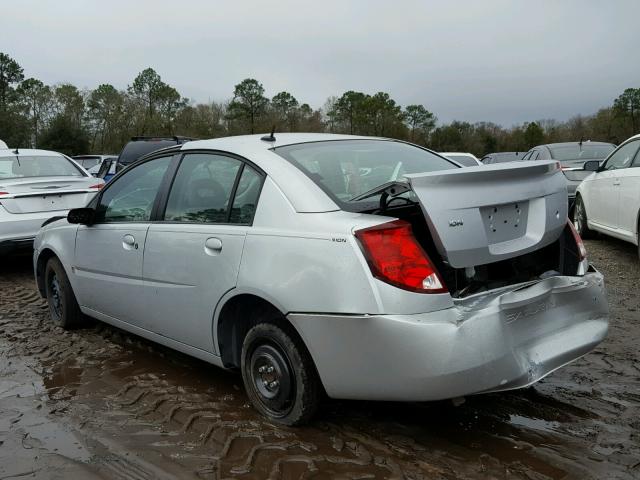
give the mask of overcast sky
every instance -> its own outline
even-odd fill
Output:
[[[401,105],[422,103],[441,120],[491,121],[505,125],[545,118],[566,119],[576,114],[589,114],[608,104],[627,87],[640,87],[640,1],[479,0],[475,1],[327,0],[305,1],[227,0],[106,0],[21,1],[0,0],[0,50],[15,58],[29,75],[48,83],[70,82],[82,88],[108,83],[124,89],[142,69],[151,66],[183,95],[200,102],[230,98],[235,84],[249,76],[262,82],[269,97],[284,89],[315,108],[322,107],[327,98],[353,89],[368,93],[386,91]]]

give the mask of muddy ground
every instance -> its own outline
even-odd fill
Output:
[[[591,260],[606,276],[611,312],[611,329],[607,340],[593,353],[558,371],[525,391],[470,397],[460,407],[448,402],[409,404],[362,402],[330,402],[311,426],[297,429],[277,427],[263,420],[249,406],[238,377],[103,324],[69,333],[51,326],[45,304],[34,290],[29,257],[0,259],[0,478],[105,478],[128,479],[195,478],[299,479],[306,478],[364,479],[431,479],[498,478],[529,479],[640,478],[640,295],[640,267],[634,246],[602,237],[587,243]]]

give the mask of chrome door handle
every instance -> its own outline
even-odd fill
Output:
[[[123,248],[124,248],[128,250],[134,249],[138,249],[138,245],[136,242],[134,237],[130,234],[127,234],[123,236]]]
[[[223,245],[221,240],[218,238],[212,237],[205,240],[205,252],[209,255],[216,255],[220,253]]]

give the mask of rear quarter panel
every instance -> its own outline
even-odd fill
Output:
[[[366,314],[394,313],[405,314],[427,312],[450,307],[452,303],[449,294],[423,294],[402,290],[374,278],[353,234],[355,230],[394,220],[389,217],[361,214],[342,211],[318,213],[297,213],[278,186],[267,177],[262,193],[253,227],[248,231],[235,294],[252,293],[268,300],[284,313],[296,312],[319,313]]]
[[[252,228],[248,231],[237,283],[238,293],[254,293],[272,301],[284,314],[292,311],[315,312],[331,311],[349,313],[377,311],[379,304],[366,273],[365,266],[354,252],[355,244],[351,231],[356,215],[345,212],[309,213],[298,213],[273,181],[268,177],[264,185]]]

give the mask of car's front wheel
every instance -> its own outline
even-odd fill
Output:
[[[593,231],[589,229],[587,221],[587,215],[585,206],[581,196],[578,195],[576,198],[575,203],[573,214],[573,223],[577,232],[582,239],[587,239],[593,236]]]
[[[291,329],[274,323],[261,323],[250,329],[243,341],[241,367],[244,385],[252,405],[263,415],[276,422],[287,425],[299,425],[308,421],[315,414],[320,400],[321,388],[314,364],[306,348]]]
[[[66,273],[62,265],[58,259],[54,257],[48,261],[45,270],[45,281],[46,295],[51,317],[55,324],[65,329],[70,329],[79,327],[82,323],[83,317]]]

